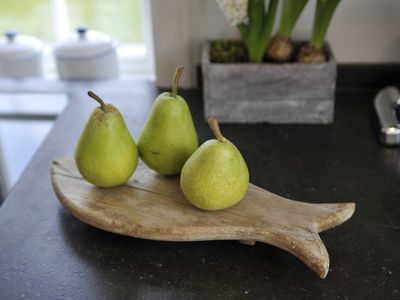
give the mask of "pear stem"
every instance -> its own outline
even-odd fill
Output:
[[[209,125],[213,133],[219,142],[225,143],[226,141],[226,139],[222,134],[220,130],[218,122],[216,118],[214,117],[209,117],[208,120]]]
[[[177,96],[178,92],[178,86],[180,78],[182,74],[184,68],[182,67],[180,67],[175,70],[175,74],[174,74],[172,87],[171,96],[175,98]]]
[[[106,106],[104,101],[97,95],[91,91],[88,91],[88,95],[95,100],[100,104],[102,110],[105,111]]]

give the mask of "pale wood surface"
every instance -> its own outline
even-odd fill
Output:
[[[169,241],[234,240],[239,240],[247,244],[252,244],[256,241],[267,243],[288,251],[299,258],[322,278],[326,276],[329,269],[329,255],[318,233],[345,222],[354,214],[355,203],[321,204],[313,204],[294,201],[278,196],[251,184],[245,197],[239,204],[226,210],[211,212],[203,211],[192,206],[184,197],[180,189],[178,177],[166,177],[158,175],[140,162],[134,175],[126,185],[110,189],[100,189],[86,182],[80,175],[72,158],[66,158],[53,162],[51,173],[53,186],[60,201],[71,213],[84,222],[107,231],[140,238]]]

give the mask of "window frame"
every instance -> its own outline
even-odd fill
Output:
[[[144,42],[143,44],[124,42],[117,45],[117,54],[119,65],[120,77],[127,77],[138,76],[153,79],[155,78],[153,35],[151,9],[150,4],[150,0],[141,0],[142,27]],[[55,43],[48,43],[44,42],[43,57],[43,73],[45,78],[57,78],[56,60],[53,54],[54,45],[69,34],[70,30],[66,5],[66,0],[49,0],[51,5],[53,20],[54,33],[56,41]]]

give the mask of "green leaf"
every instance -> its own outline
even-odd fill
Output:
[[[237,26],[241,35],[243,41],[246,42],[246,41],[248,37],[249,26],[244,24],[241,24],[237,25]]]
[[[324,43],[328,28],[330,24],[333,15],[337,7],[341,0],[318,0],[317,3],[315,13],[312,36],[310,43],[311,46],[319,50],[322,49]]]
[[[258,62],[261,62],[263,58],[268,47],[273,27],[277,9],[279,0],[270,0],[267,14],[263,19],[263,23],[262,30],[260,35],[259,42],[256,53],[255,58]]]
[[[285,0],[283,4],[281,16],[281,21],[279,30],[279,34],[284,37],[289,38],[291,35],[295,25],[300,15],[308,1],[309,0]]]
[[[259,37],[261,33],[265,8],[264,7],[264,0],[249,0],[248,8],[249,18],[249,30],[247,43],[250,62],[254,62],[255,57],[257,49],[257,45],[260,41],[259,42]]]
[[[274,23],[277,7],[280,0],[270,0],[267,15],[265,12],[264,0],[249,0],[248,5],[249,24],[241,24],[237,26],[243,40],[246,46],[250,62],[257,63],[261,63],[267,49]]]

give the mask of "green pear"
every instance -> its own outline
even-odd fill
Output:
[[[220,131],[217,120],[212,116],[208,121],[211,128],[217,139],[208,140],[199,147],[186,162],[182,170],[180,180],[181,188],[185,196],[190,203],[199,208],[206,210],[215,210],[224,209],[232,206],[239,202],[244,196],[247,190],[249,182],[249,172],[246,163],[241,154],[234,144],[224,138]]]
[[[178,95],[178,84],[183,68],[178,68],[175,73],[173,83],[172,92],[164,92],[157,97],[154,103],[150,114],[139,137],[138,142],[139,155],[146,165],[160,174],[167,175],[179,174],[185,162],[198,147],[198,140],[197,135],[189,108],[186,102],[182,97]]]
[[[138,161],[138,153],[136,145],[126,126],[123,118],[117,108],[110,104],[105,104],[103,100],[92,92],[88,91],[88,95],[100,103],[100,107],[95,108],[84,128],[79,139],[75,152],[75,158],[76,164],[81,175],[89,182],[96,186],[105,188],[117,186],[125,183],[132,175],[136,168]]]

